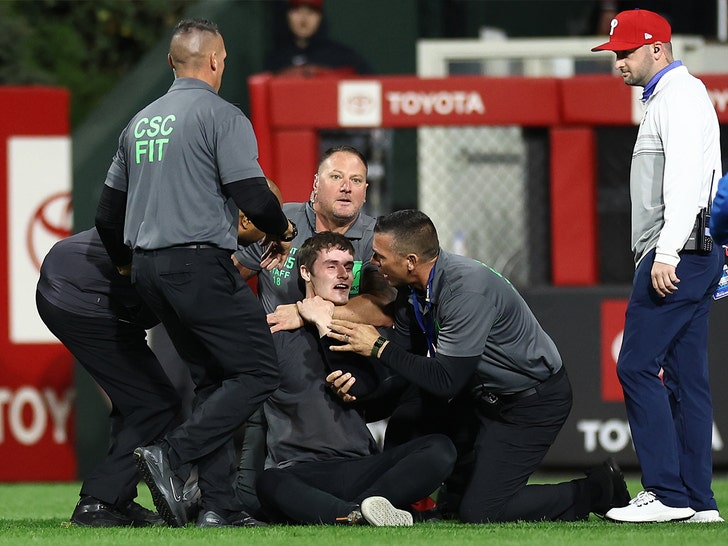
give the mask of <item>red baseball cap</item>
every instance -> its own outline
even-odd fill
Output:
[[[609,41],[594,48],[590,51],[625,51],[635,49],[641,46],[657,42],[669,42],[671,38],[671,27],[666,19],[654,12],[640,9],[619,12],[611,22]]]
[[[313,9],[318,11],[322,11],[323,7],[323,0],[289,0],[289,9],[293,9],[302,6],[307,6]]]

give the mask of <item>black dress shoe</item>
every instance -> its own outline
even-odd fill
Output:
[[[79,526],[94,527],[109,527],[132,526],[133,522],[132,518],[120,511],[117,507],[90,496],[85,496],[80,499],[75,508],[71,517],[71,523]]]
[[[610,509],[611,508],[628,506],[632,498],[628,490],[624,476],[618,464],[614,458],[610,457],[603,464],[608,467],[612,478],[613,486],[613,495]]]
[[[267,523],[258,520],[243,511],[234,514],[227,518],[212,510],[207,510],[199,513],[196,522],[196,527],[226,527],[230,526],[237,527],[268,527]]]
[[[587,472],[587,478],[590,487],[591,503],[590,511],[600,516],[604,516],[611,508],[624,506],[628,505],[631,499],[622,472],[614,458],[610,457],[599,466]]]
[[[167,524],[160,515],[140,505],[132,500],[119,503],[117,506],[118,511],[130,518],[132,523],[130,524],[134,527],[155,526],[163,526]]]
[[[196,501],[191,498],[191,490],[185,487],[185,483],[177,476],[171,468],[165,451],[159,446],[138,447],[133,451],[137,461],[137,467],[150,490],[152,498],[160,516],[172,527],[184,527],[188,521],[188,515]]]

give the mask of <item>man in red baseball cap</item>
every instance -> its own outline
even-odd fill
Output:
[[[632,156],[630,178],[632,242],[636,268],[617,367],[633,441],[641,467],[643,490],[627,506],[610,509],[604,517],[619,522],[658,522],[663,521],[722,522],[712,490],[712,404],[708,374],[708,314],[724,261],[721,246],[713,244],[704,227],[715,187],[713,180],[722,174],[719,128],[716,112],[704,84],[689,73],[681,61],[673,59],[670,24],[661,16],[645,9],[619,12],[611,22],[609,41],[592,49],[616,52],[615,67],[627,85],[643,87],[644,112]]]
[[[632,50],[644,45],[652,44],[656,42],[671,42],[671,27],[667,20],[656,13],[646,10],[636,9],[619,13],[611,20],[609,41],[594,48],[590,51],[623,51]]]

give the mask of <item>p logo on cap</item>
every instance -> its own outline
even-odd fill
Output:
[[[619,21],[615,18],[611,20],[610,25],[610,35],[611,37],[614,33],[615,28],[616,28],[619,23]]]

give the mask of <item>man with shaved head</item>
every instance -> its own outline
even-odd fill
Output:
[[[137,291],[163,323],[177,351],[188,364],[196,388],[192,413],[185,422],[165,435],[158,444],[139,447],[133,452],[160,515],[172,526],[184,526],[192,516],[190,499],[185,498],[184,483],[197,466],[202,506],[196,522],[198,526],[253,525],[258,523],[244,513],[232,490],[236,459],[233,434],[280,383],[274,346],[261,305],[236,270],[230,257],[237,247],[239,210],[264,233],[267,252],[263,262],[270,268],[285,261],[297,227],[286,218],[257,161],[257,143],[250,121],[239,109],[218,96],[225,65],[226,52],[223,39],[215,23],[202,19],[181,20],[173,31],[168,60],[176,78],[167,93],[136,114],[120,135],[118,148],[108,172],[96,216],[96,227],[110,257],[120,271],[129,274]]]

